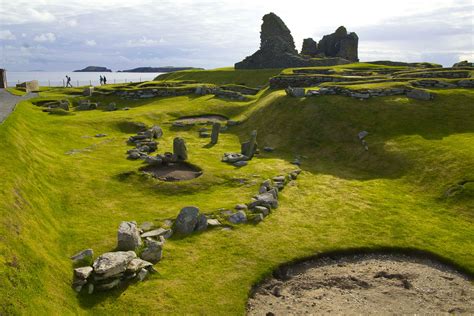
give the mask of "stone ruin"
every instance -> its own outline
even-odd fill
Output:
[[[26,93],[39,91],[39,82],[36,80],[31,80],[33,81],[29,81],[21,83],[16,85],[17,88],[24,89]]]
[[[344,26],[340,26],[334,33],[323,36],[323,37],[318,44],[311,38],[304,39],[301,55],[306,55],[312,57],[339,57],[347,60],[356,62],[359,61],[358,56],[358,36],[355,32],[348,33]]]
[[[315,66],[327,66],[350,63],[352,61],[358,61],[357,52],[358,38],[355,33],[348,34],[344,27],[339,27],[337,31],[333,34],[324,36],[319,45],[313,40],[309,38],[304,41],[301,56],[296,49],[294,41],[290,31],[283,21],[279,17],[273,13],[269,13],[264,16],[260,36],[261,41],[260,49],[252,55],[247,57],[242,61],[235,64],[235,69],[251,69],[274,68],[302,67]],[[317,56],[326,58],[314,59],[310,58]]]

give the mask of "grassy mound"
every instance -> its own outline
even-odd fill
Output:
[[[80,111],[71,116],[48,115],[30,102],[22,102],[0,128],[0,213],[0,313],[91,314],[243,314],[250,287],[282,263],[324,252],[351,249],[418,249],[437,254],[473,275],[474,258],[472,254],[474,209],[472,187],[468,185],[456,195],[445,197],[446,190],[464,179],[474,179],[474,91],[462,89],[439,90],[434,101],[415,101],[402,96],[374,98],[362,101],[340,96],[324,96],[300,99],[287,97],[283,90],[263,91],[249,102],[234,102],[215,98],[211,95],[170,97],[136,101],[125,101],[109,95],[99,95],[100,101],[131,107],[129,111]],[[110,292],[77,296],[70,287],[71,263],[68,257],[82,249],[92,246],[96,255],[115,248],[117,227],[122,220],[153,221],[158,224],[168,218],[174,218],[183,206],[196,205],[206,214],[250,200],[262,180],[295,169],[290,163],[296,156],[301,156],[303,172],[295,183],[281,192],[281,206],[257,226],[240,224],[230,231],[212,230],[183,239],[172,239],[165,244],[163,260],[155,266],[159,273],[144,282]],[[173,137],[180,136],[186,140],[191,163],[203,169],[203,176],[189,181],[163,182],[138,172],[142,162],[125,160],[126,139],[136,131],[136,122],[161,125],[165,133],[159,144],[159,152],[171,151]],[[213,84],[264,85],[278,70],[244,71],[225,69],[213,71],[187,71],[161,75],[159,80],[192,80]],[[209,139],[198,138],[199,126],[183,129],[172,128],[170,122],[179,117],[215,114],[244,122],[221,134],[218,145],[207,147]],[[220,162],[223,153],[237,151],[252,129],[258,130],[258,145],[276,147],[274,153],[262,153],[242,169]],[[70,96],[78,91],[57,89],[40,93],[45,98]],[[357,132],[367,129],[369,152],[365,151],[357,140]],[[106,133],[107,137],[93,138],[97,133]]]

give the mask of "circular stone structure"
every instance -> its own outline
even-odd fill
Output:
[[[265,280],[255,288],[248,302],[247,309],[248,315],[268,315],[349,314],[443,314],[448,313],[474,314],[474,287],[471,280],[453,269],[433,260],[395,254],[369,254],[367,255],[353,255],[313,259],[278,269],[273,275],[277,276]]]
[[[150,174],[154,177],[160,180],[165,181],[177,181],[190,180],[199,177],[203,173],[201,169],[191,164],[184,162],[175,162],[173,163],[169,163],[165,165],[151,165],[141,168],[140,167],[140,171]]]

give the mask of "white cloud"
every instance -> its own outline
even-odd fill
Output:
[[[95,40],[87,40],[83,43],[85,43],[85,45],[90,46],[96,46],[96,44],[97,44]]]
[[[65,24],[71,27],[74,27],[78,25],[78,23],[76,19],[66,19],[65,22]]]
[[[32,21],[39,22],[52,22],[56,20],[56,17],[51,13],[45,10],[39,10],[29,7],[28,6],[26,14]]]
[[[9,30],[1,30],[0,33],[0,40],[15,40],[16,38],[16,36]]]
[[[127,41],[125,46],[128,47],[151,47],[158,46],[159,44],[164,42],[164,40],[160,38],[159,40],[149,39],[147,37],[143,36],[143,37],[137,40],[129,40]]]
[[[46,33],[43,33],[34,37],[34,41],[41,42],[51,42],[49,43],[55,42],[56,38],[55,34],[50,32]]]

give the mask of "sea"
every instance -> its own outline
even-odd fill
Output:
[[[137,82],[150,81],[162,73],[136,73],[114,72],[107,72],[103,73],[99,72],[50,72],[42,71],[20,72],[7,71],[6,75],[9,88],[10,87],[14,87],[16,84],[32,80],[38,80],[40,86],[60,87],[65,86],[67,74],[71,79],[71,84],[74,86],[78,86],[91,85],[96,86],[100,85],[99,76],[105,76],[107,80],[107,84]]]

